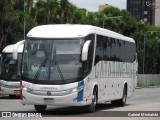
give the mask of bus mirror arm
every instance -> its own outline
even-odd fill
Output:
[[[82,51],[82,58],[81,56],[82,61],[86,61],[88,56],[88,52],[91,41],[92,40],[87,40],[83,46]]]
[[[25,40],[21,40],[23,41],[20,41],[14,45],[13,52],[13,59],[16,60],[17,60],[18,53],[18,49],[20,45],[24,44]]]

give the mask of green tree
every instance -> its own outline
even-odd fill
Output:
[[[60,9],[59,10],[61,23],[67,23],[68,16],[68,12],[69,4],[68,0],[60,0],[60,4],[59,2],[60,6]]]
[[[19,18],[21,13],[20,8],[21,10],[21,6],[17,6],[22,2],[19,0],[15,1],[17,0],[8,1],[9,0],[5,1],[0,1],[0,22],[1,20],[0,27],[0,37],[1,35],[0,40],[0,47],[2,51],[2,48],[5,48],[3,47],[10,43],[14,43],[15,39],[13,38],[12,37],[14,33],[14,31],[13,27],[15,23]],[[18,7],[15,7],[16,6]]]
[[[79,9],[79,8],[75,10],[74,15],[72,19],[72,23],[77,24],[85,24],[86,22],[86,17],[87,11],[84,9]]]

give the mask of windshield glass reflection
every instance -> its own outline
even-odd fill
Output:
[[[81,54],[81,50],[83,42],[83,40],[34,40],[30,40],[30,39],[26,41],[26,46],[24,52],[24,56],[22,66],[22,76],[28,78],[36,80],[65,80],[79,77],[82,73],[82,64],[80,58]]]
[[[9,80],[15,79],[19,80],[20,78],[20,67],[22,56],[21,52],[19,55],[18,53],[18,58],[17,62],[16,60],[13,60],[12,53],[3,53],[2,55],[1,70],[1,75],[0,75],[2,79]]]

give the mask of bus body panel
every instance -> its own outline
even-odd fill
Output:
[[[18,82],[10,82],[2,80],[0,80],[1,89],[0,92],[1,94],[14,95],[18,95],[20,92],[20,83]]]
[[[106,62],[107,61],[102,61],[95,65],[91,71],[92,71],[89,76],[90,80],[90,81],[95,82],[98,84],[98,101],[99,103],[107,101],[118,100],[116,99],[121,99],[123,94],[123,89],[126,82],[127,85],[127,97],[132,97],[135,90],[135,82],[137,78],[136,71],[136,62],[132,63],[114,62],[110,61]],[[93,89],[91,86],[93,86],[93,83],[92,83],[90,87],[93,91]],[[113,69],[109,66],[115,66],[114,69]],[[123,69],[120,69],[121,67]],[[120,68],[119,67],[120,65]]]
[[[127,37],[118,33],[114,32],[110,30],[105,29],[98,27],[90,25],[84,25],[74,24],[76,25],[70,24],[56,24],[52,25],[43,25],[37,26],[33,28],[28,32],[27,37],[36,38],[48,38],[46,39],[54,38],[58,38],[56,39],[63,38],[75,38],[84,37],[88,35],[89,34],[99,34],[112,37],[114,38],[119,37],[121,39],[132,42],[136,42],[131,38]]]
[[[86,80],[84,80],[79,82],[63,85],[42,85],[34,84],[23,81],[22,82],[22,97],[23,99],[21,100],[22,104],[42,105],[48,105],[46,104],[53,105],[72,106],[80,106],[87,105],[91,103],[91,95],[90,91],[92,90],[88,90],[88,86],[89,87],[87,82],[85,82]],[[69,92],[69,90],[76,88],[78,87],[81,87],[79,90],[72,93]],[[49,104],[46,99],[51,99],[51,101]],[[29,91],[25,91],[24,88],[30,89]],[[84,82],[83,84],[82,84],[79,86],[80,82]]]

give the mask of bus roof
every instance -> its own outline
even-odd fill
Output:
[[[11,44],[13,45],[9,45],[4,48],[2,52],[5,53],[13,53],[13,51],[15,44]],[[21,45],[20,45],[18,49],[18,53],[22,53],[23,51],[24,44],[23,44]]]
[[[14,44],[10,45],[9,45],[4,48],[2,52],[5,53],[12,53],[13,51]]]
[[[23,44],[21,45],[20,45],[18,49],[18,53],[22,53],[23,52],[24,44]]]
[[[90,25],[71,24],[53,24],[48,25],[45,25],[37,26],[30,30],[28,34],[27,33],[27,37],[44,38],[78,38],[87,36],[89,34],[93,34],[93,33],[102,35],[106,36],[123,40],[133,42],[135,42],[132,38],[126,37],[125,36],[115,32],[109,30],[94,26]]]

